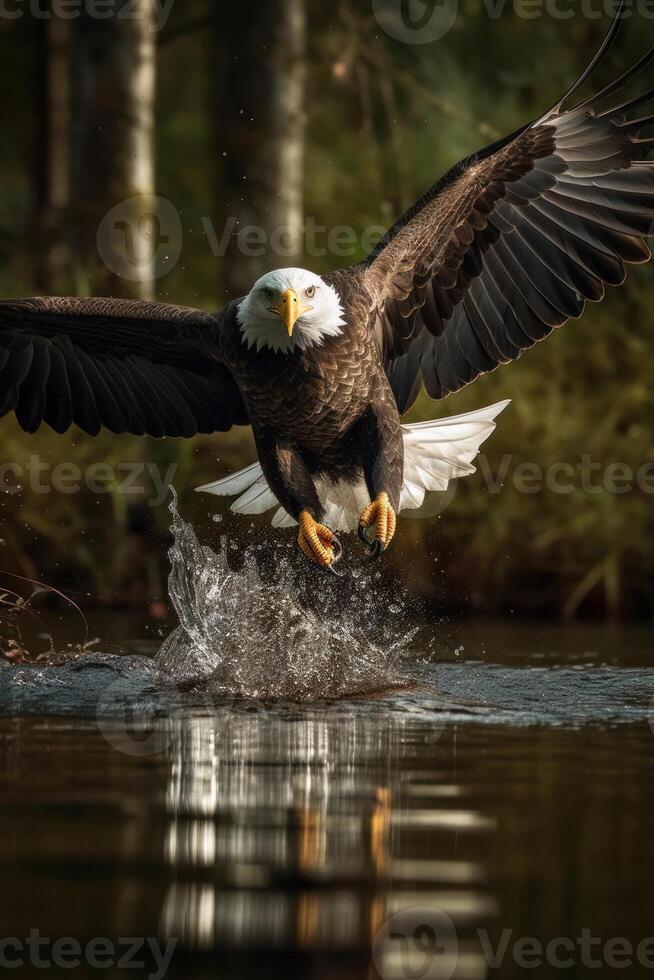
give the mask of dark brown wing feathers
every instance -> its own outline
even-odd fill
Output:
[[[459,164],[443,177],[388,233],[363,266],[363,280],[372,299],[372,318],[396,399],[402,414],[413,404],[423,383],[430,397],[440,398],[515,357],[572,317],[580,316],[587,301],[601,300],[606,285],[619,285],[625,278],[625,263],[644,262],[651,256],[645,241],[654,231],[654,164],[643,159],[651,141],[638,138],[654,121],[652,115],[629,121],[625,115],[646,99],[640,96],[597,115],[598,103],[612,96],[654,60],[654,48],[614,83],[570,111],[563,109],[563,100],[543,118]],[[625,1],[592,67],[593,71],[616,37]],[[565,98],[570,97],[580,87],[576,83]]]
[[[150,303],[107,299],[37,298],[0,302],[0,416],[14,410],[21,428],[32,433],[44,422],[60,433],[75,424],[93,436],[103,427],[113,432],[155,436],[187,436],[226,430],[234,424],[247,424],[248,420],[241,394],[229,370],[219,360],[219,339],[221,317],[186,308]]]

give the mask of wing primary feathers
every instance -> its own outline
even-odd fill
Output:
[[[101,423],[93,391],[85,374],[84,369],[69,338],[66,338],[67,342],[64,347],[73,405],[73,421],[82,429],[90,435],[95,436],[99,434],[101,427]]]
[[[141,436],[146,434],[147,427],[142,413],[138,403],[134,397],[126,374],[119,363],[111,358],[106,358],[102,363],[104,373],[117,395],[117,399],[126,414],[127,431],[134,435]]]
[[[23,340],[23,346],[14,348],[9,350],[9,355],[3,368],[0,372],[0,415],[4,414],[15,406],[21,385],[29,373],[33,358],[33,345],[28,341]]]
[[[62,434],[71,426],[73,419],[72,396],[65,357],[57,343],[53,340],[50,350],[50,372],[46,388],[46,401],[44,419],[57,433]]]
[[[46,398],[46,388],[50,370],[50,361],[49,342],[41,338],[34,338],[32,342],[33,354],[29,372],[20,386],[15,411],[18,423],[25,432],[32,433],[36,432],[43,418]]]
[[[162,437],[226,431],[234,424],[248,424],[247,408],[233,375],[222,360],[223,328],[237,306],[230,303],[220,315],[185,308],[130,300],[39,297],[29,299],[0,301],[0,416],[14,410],[21,426],[32,432],[43,422],[62,433],[74,423],[93,436],[103,427],[113,432]]]
[[[600,119],[610,117],[614,117],[627,112],[651,100],[654,96],[654,86],[641,95],[631,98],[617,107],[610,109],[598,114],[596,118]]]
[[[148,426],[148,434],[156,438],[161,438],[166,434],[177,436],[177,427],[164,408],[156,385],[152,383],[147,370],[149,364],[135,358],[129,358],[124,365],[129,374],[134,391],[139,391],[142,396],[141,403],[147,412]]]
[[[654,123],[654,114],[633,120],[629,120],[619,125],[622,131],[635,132],[637,133],[646,128]]]
[[[654,236],[654,162],[646,158],[654,143],[654,113],[630,120],[626,114],[654,97],[653,89],[597,114],[593,106],[612,97],[654,63],[654,46],[609,84],[571,108],[567,108],[604,59],[619,34],[630,0],[621,0],[600,48],[587,68],[552,109],[533,123],[456,164],[396,223],[362,268],[372,298],[371,317],[381,323],[379,333],[388,376],[400,407],[407,403],[407,393],[416,390],[409,371],[419,362],[410,353],[419,349],[420,376],[431,397],[442,397],[518,354],[570,319],[580,317],[587,301],[601,301],[607,286],[623,282],[627,263],[642,263],[651,257],[646,239]]]
[[[590,205],[585,201],[565,196],[556,192],[551,192],[546,199],[566,210],[570,211],[592,224],[628,235],[639,235],[644,237],[652,234],[652,217],[645,214],[631,214],[613,209],[609,210],[603,209],[600,215],[596,206]]]
[[[622,75],[596,94],[587,98],[574,107],[575,111],[583,109],[612,95],[624,88],[629,82],[654,61],[654,46],[645,55]],[[612,110],[614,114],[618,110]]]
[[[197,424],[176,384],[176,376],[166,368],[155,364],[149,364],[148,369],[151,379],[157,385],[157,389],[161,402],[165,404],[167,413],[170,417],[175,419],[176,435],[187,438],[197,434]]]
[[[551,111],[560,110],[567,101],[581,88],[603,61],[616,39],[623,25],[624,16],[629,4],[630,0],[621,0],[620,5],[616,12],[603,42],[595,56],[582,74],[567,91]]]
[[[102,371],[100,360],[96,362],[82,350],[77,350],[76,355],[86,377],[90,382],[99,417],[101,424],[115,434],[121,434],[128,430],[125,414],[117,403]]]

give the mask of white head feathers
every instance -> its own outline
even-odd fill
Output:
[[[295,350],[303,351],[313,346],[321,346],[326,338],[341,334],[345,324],[344,313],[338,295],[335,290],[318,276],[306,270],[295,268],[289,268],[268,273],[256,282],[251,291],[238,308],[237,317],[244,339],[249,346],[260,350],[267,347],[276,352],[290,353]],[[300,304],[300,313],[294,324],[290,335],[282,315],[283,304],[289,295]]]

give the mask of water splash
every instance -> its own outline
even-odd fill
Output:
[[[371,569],[336,579],[299,567],[276,543],[273,575],[262,572],[261,554],[255,546],[246,549],[236,570],[230,565],[228,540],[222,537],[218,552],[200,544],[192,526],[180,517],[175,493],[170,508],[173,518],[169,594],[181,624],[161,647],[155,666],[180,686],[201,687],[213,695],[263,700],[300,700],[331,699],[365,695],[405,686],[411,681],[400,666],[413,634],[401,632],[398,621],[402,601],[380,595]]]

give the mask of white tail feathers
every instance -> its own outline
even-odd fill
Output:
[[[450,480],[475,473],[472,462],[478,454],[480,446],[495,429],[495,418],[508,406],[509,400],[462,415],[411,425],[403,425],[405,463],[400,511],[422,507],[427,491],[446,491]],[[240,471],[214,483],[198,488],[198,492],[205,492],[221,496],[239,495],[231,506],[233,512],[243,514],[260,514],[277,507],[272,523],[275,528],[291,527],[297,523],[279,504],[257,462]],[[358,484],[317,480],[316,489],[325,510],[325,523],[335,531],[346,532],[356,530],[360,514],[370,501],[363,476]]]

